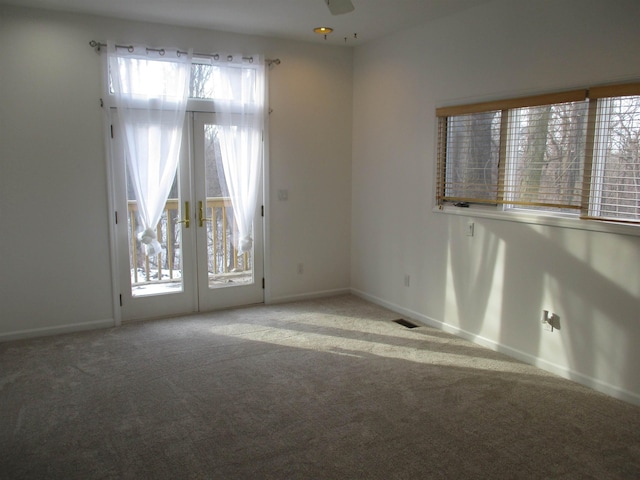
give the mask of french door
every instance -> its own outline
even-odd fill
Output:
[[[178,169],[163,215],[157,227],[157,237],[164,249],[159,255],[147,256],[138,236],[140,223],[137,216],[138,199],[129,184],[121,139],[114,138],[112,146],[116,219],[116,248],[119,294],[122,320],[154,318],[264,302],[263,277],[263,225],[260,207],[256,208],[252,229],[253,245],[250,251],[240,254],[237,250],[238,233],[232,201],[226,194],[226,181],[221,158],[215,114],[187,112]],[[260,190],[258,198],[263,198]]]

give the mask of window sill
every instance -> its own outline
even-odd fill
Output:
[[[496,211],[495,207],[470,206],[465,208],[450,206],[444,206],[442,209],[436,206],[433,210],[434,212],[468,217],[487,218],[496,220],[530,224],[574,229],[622,235],[636,236],[640,237],[640,226],[610,222],[590,220],[583,220],[569,215],[565,216],[548,214],[532,213],[520,210]]]

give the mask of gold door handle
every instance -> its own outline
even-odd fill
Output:
[[[199,221],[199,226],[202,227],[204,226],[204,222],[208,221],[210,222],[213,220],[210,218],[206,218],[204,213],[204,209],[203,202],[199,200],[199,217],[198,215]]]
[[[180,220],[176,223],[184,223],[186,229],[190,227],[190,205],[188,201],[185,201],[185,205],[184,214],[185,219],[181,220]]]

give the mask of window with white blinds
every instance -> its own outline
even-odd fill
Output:
[[[585,148],[588,101],[579,101],[533,107],[525,107],[511,110],[506,137],[506,155],[504,197],[506,203],[526,209],[539,209],[566,212],[577,212],[581,207],[583,175],[583,161]]]
[[[475,204],[494,205],[501,209],[520,209],[536,212],[570,214],[586,219],[640,223],[640,84],[626,84],[500,101],[441,108],[436,110],[438,120],[437,205],[471,206]]]
[[[587,213],[582,218],[596,218],[610,221],[640,223],[640,91],[638,95],[611,96],[605,95],[597,99],[596,126],[594,133],[592,163],[589,178],[589,196],[584,200],[588,205]],[[593,96],[598,96],[600,92],[596,89]]]
[[[496,111],[471,114],[466,114],[449,117],[446,123],[446,149],[448,161],[444,172],[444,196],[447,200],[459,202],[496,203],[498,184],[500,133],[501,111]]]

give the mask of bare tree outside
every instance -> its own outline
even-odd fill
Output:
[[[516,160],[512,163],[516,178],[514,185],[517,189],[512,199],[524,207],[569,212],[577,210],[561,207],[567,205],[580,206],[586,138],[587,102],[572,102],[568,103],[518,109],[512,114],[518,119],[516,132]]]
[[[599,150],[602,154],[596,161],[597,177],[601,184],[601,194],[594,202],[597,206],[596,214],[605,217],[635,219],[640,220],[640,96],[633,97],[622,97],[604,100],[601,105],[602,116],[608,120],[601,139],[603,148]]]
[[[499,159],[500,127],[501,111],[494,111],[475,114],[461,115],[449,118],[447,137],[447,155],[450,160],[447,164],[446,181],[447,186],[446,197],[466,199],[471,198],[495,201],[497,197],[497,186]]]

